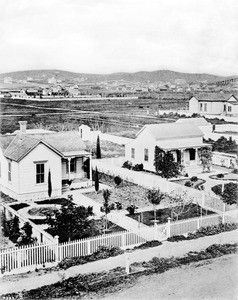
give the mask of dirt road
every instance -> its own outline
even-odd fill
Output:
[[[142,300],[165,299],[188,300],[201,299],[205,300],[209,299],[224,300],[232,299],[233,300],[238,299],[238,255],[230,255],[203,262],[190,264],[181,268],[171,270],[161,274],[156,274],[139,278],[135,285],[119,292],[100,297],[94,296],[89,299],[120,300],[129,300],[133,299]]]

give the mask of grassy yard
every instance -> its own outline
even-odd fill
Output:
[[[188,204],[190,205],[186,205],[183,211],[185,211],[180,215],[179,216],[179,220],[193,218],[201,216],[201,207],[196,205],[197,204]],[[130,215],[128,214],[127,216],[138,221],[140,219],[141,222],[148,226],[153,225],[154,216],[154,212],[153,210],[151,211],[146,211],[142,213],[135,213],[134,215]],[[159,224],[166,223],[168,218],[171,217],[171,208],[164,208],[156,211],[156,217],[159,222]],[[214,212],[208,210],[202,209],[202,215],[207,215],[214,214]]]

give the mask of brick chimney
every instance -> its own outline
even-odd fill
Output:
[[[20,132],[19,130],[20,137],[21,139],[23,135],[26,134],[26,129],[27,121],[19,121],[20,127]]]

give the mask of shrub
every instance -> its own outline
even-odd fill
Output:
[[[229,205],[236,204],[238,203],[238,197],[237,199],[238,191],[238,184],[236,183],[231,182],[226,184],[225,184],[223,193],[222,194],[222,199],[225,203]]]
[[[191,181],[186,181],[184,185],[190,187],[193,185]]]
[[[119,176],[115,176],[114,181],[117,186],[119,186],[121,184],[122,180]]]
[[[137,164],[133,166],[132,169],[132,170],[137,171],[143,171],[143,164]]]
[[[193,182],[195,182],[199,179],[198,178],[197,176],[193,176],[193,178],[192,176],[190,180]]]
[[[234,169],[232,172],[232,173],[237,174],[238,174],[238,169]]]
[[[138,207],[134,205],[131,205],[127,207],[127,209],[130,215],[134,215],[135,214],[135,210],[139,208]]]
[[[218,185],[216,185],[211,188],[212,191],[217,195],[221,195],[222,193],[222,185],[220,184]]]
[[[224,178],[224,175],[222,174],[217,174],[217,176],[215,177],[220,178]]]
[[[188,173],[187,173],[183,176],[185,177],[189,177]]]
[[[132,163],[128,161],[125,161],[122,166],[122,168],[126,168],[130,170],[131,168],[132,170]]]
[[[121,210],[122,208],[122,203],[120,202],[115,202],[117,210]]]
[[[152,247],[156,247],[162,245],[162,242],[161,242],[157,240],[151,240],[153,241],[149,241],[142,244],[138,246],[136,246],[132,249],[144,249]]]

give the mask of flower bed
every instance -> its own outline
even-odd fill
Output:
[[[28,212],[29,215],[36,216],[40,216],[47,217],[45,216],[49,215],[53,216],[56,211],[58,211],[58,209],[54,207],[37,207],[30,209]]]
[[[180,215],[179,216],[179,220],[193,218],[201,216],[201,208],[199,205],[193,204],[189,204],[185,206],[184,211],[185,212]],[[140,222],[144,224],[149,226],[153,224],[154,216],[154,212],[155,211],[152,210],[143,212],[139,213],[135,213],[134,215],[126,215],[129,217],[138,221],[140,218]],[[159,224],[164,223],[166,223],[168,218],[171,217],[171,208],[167,207],[162,209],[156,210],[156,214],[157,218]],[[202,209],[202,215],[207,215],[214,214],[214,212],[208,210]]]
[[[238,224],[236,223],[226,223],[224,224],[220,223],[222,224],[212,226],[202,227],[199,229],[194,233],[188,233],[188,235],[187,236],[181,235],[173,236],[167,239],[167,241],[173,242],[177,242],[183,240],[188,240],[195,239],[206,236],[215,235],[223,232],[230,231],[238,229]]]
[[[232,173],[233,172],[229,173],[225,173],[213,175],[209,176],[209,178],[217,180],[232,181],[238,181],[238,174]]]
[[[51,199],[39,201],[35,201],[35,203],[41,205],[48,204],[52,204],[67,205],[71,203],[71,201],[65,198],[58,198],[54,199]]]

